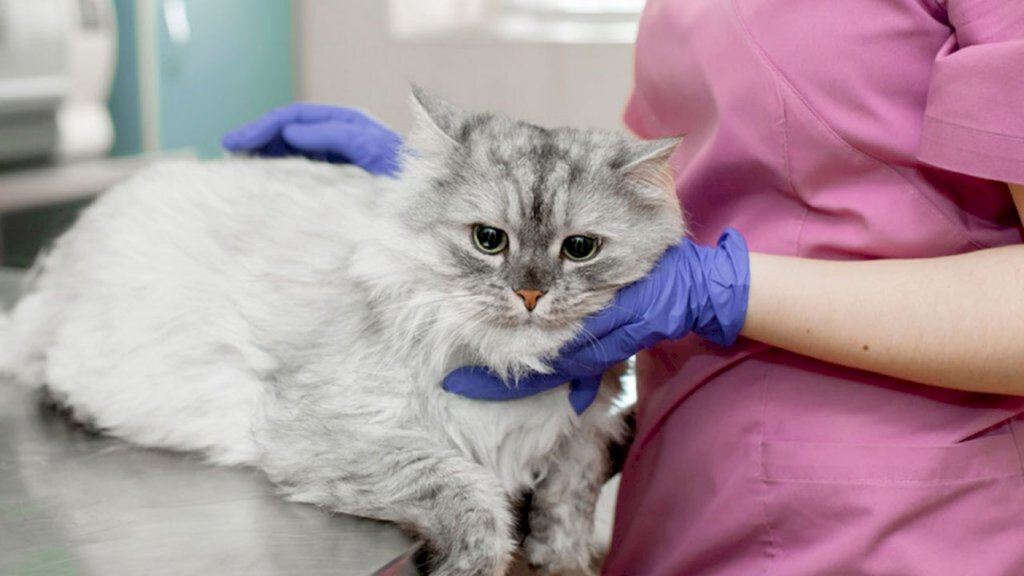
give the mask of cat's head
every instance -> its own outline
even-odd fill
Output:
[[[664,251],[685,232],[667,162],[676,140],[642,141],[610,132],[565,128],[547,129],[494,114],[468,112],[414,87],[412,102],[416,125],[408,137],[399,214],[403,227],[414,235],[407,239],[423,267],[422,290],[443,301],[440,312],[454,325],[452,337],[472,342],[492,367],[513,374],[524,359],[533,370],[538,367],[525,356],[551,353],[577,331],[583,318],[607,305],[615,290],[644,276]]]

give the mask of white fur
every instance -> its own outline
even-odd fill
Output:
[[[665,143],[633,144],[613,135],[546,131],[505,120],[495,121],[483,139],[499,148],[474,148],[452,136],[480,123],[442,102],[419,93],[421,122],[408,140],[417,151],[406,156],[401,181],[370,176],[359,169],[298,160],[243,160],[171,163],[150,169],[103,195],[37,265],[30,288],[7,319],[0,317],[0,369],[50,391],[80,420],[139,445],[199,452],[218,464],[259,466],[292,499],[412,526],[435,546],[437,574],[504,574],[513,551],[511,504],[527,489],[536,489],[527,558],[551,567],[589,573],[587,536],[597,492],[607,468],[606,443],[619,434],[619,420],[608,412],[615,386],[609,378],[594,406],[578,417],[567,400],[568,385],[508,404],[473,401],[442,391],[441,380],[455,367],[479,365],[513,378],[549,368],[545,361],[580,330],[580,319],[608,304],[615,288],[642,276],[683,231],[676,202],[664,185]],[[569,262],[533,312],[526,310],[502,275],[501,260],[470,252],[473,223],[523,217],[523,207],[541,198],[557,198],[545,219],[564,233],[593,232],[607,239],[603,277],[585,277]],[[459,164],[492,156],[504,163],[505,190],[482,174],[499,166]],[[512,251],[538,237],[508,224]],[[561,236],[553,235],[547,258],[558,263]],[[651,165],[616,167],[625,153]],[[552,146],[564,146],[574,160],[551,154]],[[463,179],[450,188],[443,184],[452,173]]]
[[[449,368],[473,360],[473,352],[493,356],[490,364],[541,366],[539,355],[551,352],[566,336],[536,331],[532,342],[509,341],[500,334],[481,337],[482,330],[467,331],[465,319],[443,314],[446,294],[432,293],[409,260],[422,258],[430,243],[402,236],[400,227],[382,207],[394,192],[389,181],[371,178],[358,170],[292,160],[168,164],[148,171],[105,195],[57,245],[41,264],[41,276],[14,312],[9,364],[25,381],[45,384],[105,430],[141,445],[204,452],[221,464],[257,464],[261,453],[257,441],[267,407],[267,378],[284,364],[302,365],[302,378],[320,385],[320,403],[337,403],[330,412],[363,414],[382,427],[426,427],[441,442],[473,456],[496,474],[510,493],[531,484],[539,456],[549,453],[577,420],[564,398],[565,388],[511,404],[479,403],[445,393],[438,384]],[[394,305],[385,315],[407,339],[382,338],[361,334],[368,290]]]

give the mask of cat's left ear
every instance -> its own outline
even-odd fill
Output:
[[[456,106],[414,84],[410,99],[410,105],[414,122],[413,127],[407,138],[407,143],[410,147],[423,153],[445,153],[459,146],[455,136],[467,114]]]
[[[669,161],[682,138],[668,138],[653,140],[640,140],[632,142],[629,146],[630,156],[625,165],[620,169],[626,176],[642,185],[670,193],[674,198],[674,180]]]

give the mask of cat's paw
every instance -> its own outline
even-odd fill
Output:
[[[524,555],[531,568],[535,570],[537,574],[557,576],[592,576],[597,573],[596,562],[597,555],[590,545],[579,545],[579,539],[553,538],[545,538],[532,534],[525,539],[524,546]]]
[[[447,537],[428,544],[428,554],[427,571],[430,576],[506,576],[512,563],[515,550],[515,543],[508,534],[506,512],[476,510],[457,515],[457,519],[443,531]]]
[[[479,556],[460,554],[455,555],[442,552],[435,547],[429,547],[424,549],[415,557],[415,564],[419,573],[429,576],[509,576],[513,558],[511,556],[496,558],[486,558]]]
[[[504,556],[497,558],[485,558],[471,555],[455,556],[446,555],[441,558],[434,557],[422,564],[429,576],[507,576],[512,562],[512,555]]]

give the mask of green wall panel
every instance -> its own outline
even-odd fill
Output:
[[[215,157],[221,154],[219,139],[224,132],[294,99],[292,16],[291,2],[284,0],[159,0],[156,9],[158,53],[159,144],[164,149],[191,147],[202,157]],[[188,28],[187,40],[175,42],[170,32],[175,26],[168,27],[163,2],[183,2],[186,8]]]
[[[118,23],[118,39],[117,62],[109,106],[115,130],[115,138],[111,155],[122,156],[137,154],[142,150],[138,65],[138,50],[135,20],[136,16],[135,0],[114,0]]]

